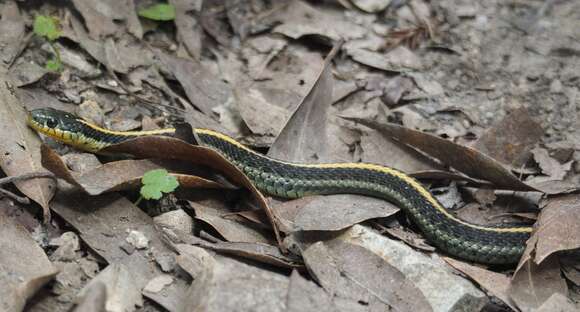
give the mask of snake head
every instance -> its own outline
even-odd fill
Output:
[[[56,132],[73,132],[78,131],[77,127],[78,127],[77,117],[67,112],[50,108],[40,108],[28,112],[27,123],[30,127],[43,134],[50,134]]]

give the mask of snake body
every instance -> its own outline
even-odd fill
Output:
[[[452,256],[481,263],[494,264],[512,264],[517,262],[523,253],[526,242],[532,230],[530,226],[484,225],[473,224],[458,218],[444,208],[430,192],[415,179],[393,168],[374,164],[362,163],[343,163],[309,164],[294,163],[273,159],[251,150],[234,139],[216,131],[205,129],[194,129],[199,144],[213,149],[226,158],[246,174],[259,190],[270,195],[286,198],[298,198],[309,195],[346,193],[359,194],[381,198],[396,204],[401,208],[431,243]],[[145,135],[171,135],[175,129],[166,129],[150,131],[117,132],[101,128],[71,114],[53,109],[44,108],[31,111],[27,123],[34,129],[41,133],[83,150],[97,152],[107,146]]]

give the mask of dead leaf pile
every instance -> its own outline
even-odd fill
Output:
[[[5,177],[0,182],[0,309],[2,311],[454,311],[458,310],[577,311],[580,294],[580,124],[577,115],[579,73],[577,27],[579,4],[574,1],[547,1],[505,6],[498,3],[366,0],[314,1],[203,1],[199,0],[117,1],[28,2],[9,0],[0,4],[0,166]],[[486,267],[445,257],[444,252],[430,245],[395,205],[375,198],[344,194],[284,200],[264,196],[240,170],[215,151],[179,138],[146,136],[107,148],[105,157],[79,153],[48,138],[40,138],[25,126],[26,109],[50,107],[71,112],[108,129],[119,131],[160,128],[185,122],[193,127],[218,130],[273,158],[300,163],[365,162],[390,166],[411,174],[431,189],[440,202],[464,220],[483,224],[535,222],[534,232],[517,267]],[[163,167],[179,181],[179,189],[157,201],[134,205],[143,174]],[[57,23],[58,37],[52,43],[34,33],[37,16],[48,16]],[[145,17],[141,12],[155,8],[163,10],[161,18]],[[47,61],[58,59],[61,70],[51,71]],[[185,127],[185,138],[194,137]]]

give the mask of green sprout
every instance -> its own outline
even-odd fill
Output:
[[[59,50],[55,47],[55,40],[59,38],[61,34],[59,27],[59,21],[57,18],[50,16],[38,15],[35,19],[33,27],[34,32],[37,36],[45,38],[51,47],[54,53],[55,57],[53,59],[46,61],[45,68],[50,71],[57,72],[62,69],[62,64]]]
[[[175,19],[175,9],[173,5],[164,3],[160,3],[143,9],[138,12],[139,16],[152,20],[159,21],[170,21]]]
[[[142,199],[150,200],[151,199],[160,200],[164,193],[170,193],[174,191],[179,185],[179,184],[175,176],[170,175],[167,170],[163,169],[156,169],[146,172],[141,179],[142,185],[140,191],[140,195],[141,195],[135,204],[138,205]]]

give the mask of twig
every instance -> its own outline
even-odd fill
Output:
[[[56,178],[53,173],[49,172],[32,172],[16,176],[12,176],[1,178],[0,179],[0,185],[11,183],[18,181],[31,179],[36,178],[49,178],[56,179]]]
[[[26,197],[22,197],[15,194],[9,191],[2,188],[0,188],[0,197],[7,197],[12,199],[18,202],[18,203],[27,205],[30,204],[30,200]]]
[[[12,176],[0,178],[0,185],[16,182],[18,181],[31,179],[36,178],[49,178],[56,179],[53,173],[49,172],[32,172],[16,176]],[[0,187],[0,195],[11,198],[19,203],[24,204],[30,204],[30,200],[26,197],[22,197],[17,195],[12,192],[7,190]]]

